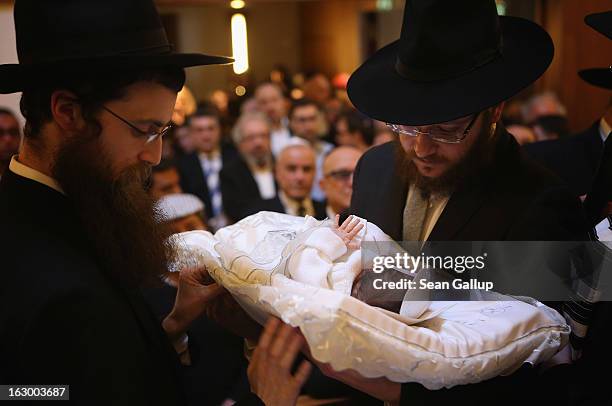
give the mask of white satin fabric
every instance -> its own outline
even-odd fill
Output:
[[[320,361],[330,363],[335,370],[353,369],[367,377],[385,377],[397,382],[419,382],[430,390],[477,382],[514,371],[526,362],[538,364],[550,358],[568,342],[569,327],[557,312],[530,298],[514,299],[491,292],[487,301],[456,302],[406,303],[407,314],[400,315],[366,304],[350,296],[352,284],[361,267],[360,250],[348,250],[330,228],[331,222],[267,212],[261,212],[220,230],[214,235],[200,231],[188,232],[172,236],[180,255],[176,270],[185,265],[206,265],[212,277],[227,289],[253,318],[263,325],[270,314],[301,329],[315,358]],[[376,225],[362,221],[367,224],[358,237],[363,241],[391,241]]]

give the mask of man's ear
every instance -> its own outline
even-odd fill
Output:
[[[72,131],[82,129],[84,125],[84,121],[82,116],[81,107],[75,94],[69,91],[63,90],[59,90],[52,93],[50,103],[51,112],[55,123],[62,129],[66,131]]]

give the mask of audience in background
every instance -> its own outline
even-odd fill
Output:
[[[182,156],[191,154],[195,151],[195,147],[191,133],[187,125],[177,127],[173,128],[172,135],[174,146],[175,152],[175,156],[179,157]]]
[[[0,107],[0,178],[8,166],[12,156],[17,155],[21,139],[20,128],[19,123],[15,115],[10,110]]]
[[[340,114],[337,119],[335,127],[336,128],[335,143],[340,146],[350,146],[356,148],[362,152],[368,149],[372,145],[373,137],[373,122],[356,111],[347,111]]]
[[[534,159],[552,171],[567,182],[576,195],[583,197],[591,190],[593,180],[599,166],[604,147],[604,142],[611,130],[612,118],[612,97],[607,109],[597,121],[581,133],[556,140],[540,142],[524,146],[525,151]]]
[[[257,201],[274,198],[276,194],[276,186],[274,177],[273,160],[270,137],[271,127],[267,116],[261,113],[249,113],[240,117],[233,130],[233,140],[238,149],[240,156],[223,168],[220,174],[224,210],[230,221],[235,222],[243,218],[250,206],[254,205]]]
[[[398,138],[395,134],[385,123],[374,120],[374,135],[373,139],[372,146],[382,145],[388,142],[394,141]]]
[[[320,186],[327,196],[326,203],[326,214],[328,218],[334,219],[336,214],[340,214],[349,208],[352,194],[352,188],[353,174],[358,161],[363,152],[356,148],[348,146],[340,146],[331,151],[325,158],[323,165],[323,171],[324,175],[320,181]]]
[[[300,138],[308,142],[313,149],[315,154],[315,183],[311,193],[313,199],[322,201],[326,198],[319,186],[319,181],[322,176],[322,170],[323,160],[325,156],[333,147],[333,145],[322,140],[321,123],[324,119],[324,115],[320,105],[313,101],[308,99],[302,99],[293,103],[290,113],[290,126],[292,135]]]
[[[271,211],[300,216],[310,215],[318,219],[326,219],[325,203],[310,197],[315,177],[315,150],[306,142],[299,139],[294,139],[279,153],[275,167],[275,177],[279,188],[278,195],[271,199],[266,199],[254,202],[245,214],[249,215],[262,211]]]
[[[264,82],[257,87],[255,93],[255,99],[260,110],[265,113],[270,121],[271,128],[270,137],[271,147],[272,153],[276,156],[286,144],[291,135],[288,127],[289,121],[287,116],[288,106],[288,102],[284,96],[281,88],[278,84],[270,82]]]
[[[182,126],[185,122],[187,117],[194,113],[196,109],[197,105],[196,101],[191,91],[185,86],[181,90],[177,95],[177,99],[175,105],[173,114],[172,119],[173,124],[177,126]]]
[[[208,223],[211,229],[215,230],[226,225],[227,221],[224,213],[220,178],[219,174],[223,167],[236,158],[237,153],[233,146],[221,143],[222,135],[218,113],[212,108],[200,108],[189,119],[187,123],[191,137],[195,147],[195,152],[180,158],[177,163],[181,180],[181,186],[184,192],[196,195],[204,202]]]
[[[162,196],[157,202],[157,206],[161,213],[164,222],[168,224],[173,233],[178,233],[196,230],[207,230],[204,214],[204,205],[200,199],[196,196],[191,194],[175,193]]]
[[[312,100],[322,106],[324,106],[329,99],[332,98],[332,87],[329,79],[323,73],[314,73],[307,77],[303,85],[304,98]]]
[[[173,194],[182,193],[179,174],[175,164],[172,160],[162,159],[158,165],[153,166],[152,170],[149,193],[155,200],[157,200],[166,195]]]
[[[553,92],[544,92],[533,96],[523,105],[522,110],[523,123],[527,125],[533,129],[536,141],[542,141],[556,139],[568,133],[567,114],[566,110],[557,97]]]

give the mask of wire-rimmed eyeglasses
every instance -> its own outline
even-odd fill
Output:
[[[172,129],[172,124],[165,125],[161,129],[155,130],[144,131],[126,119],[122,117],[105,106],[102,106],[103,109],[127,125],[138,134],[144,138],[146,144],[150,143],[154,141],[158,138],[163,136],[171,127]]]
[[[466,138],[480,113],[474,115],[465,129],[461,132],[461,122],[453,121],[430,126],[431,127],[430,131],[420,131],[418,126],[410,126],[387,123],[386,124],[390,129],[397,133],[404,134],[412,137],[416,137],[419,135],[426,135],[436,142],[445,143],[460,143]]]

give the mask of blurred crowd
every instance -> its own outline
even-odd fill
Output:
[[[351,197],[353,172],[362,153],[373,146],[394,140],[393,132],[383,123],[369,119],[351,107],[346,94],[347,75],[338,75],[331,80],[321,73],[295,77],[298,85],[281,70],[270,72],[268,80],[253,87],[252,92],[239,97],[222,90],[217,90],[204,100],[196,100],[187,86],[179,93],[173,118],[174,129],[163,138],[163,158],[161,164],[154,168],[151,183],[151,195],[160,200],[160,207],[167,218],[179,218],[176,231],[184,231],[184,205],[199,209],[198,229],[216,230],[261,210],[280,212],[296,215],[310,215],[319,219],[332,218],[348,209]],[[180,199],[170,196],[181,193],[190,194],[190,198]],[[187,204],[195,198],[199,199],[200,204]]]

